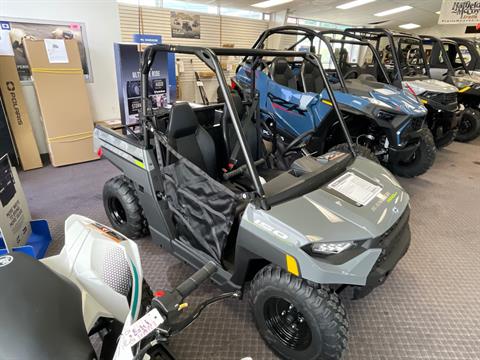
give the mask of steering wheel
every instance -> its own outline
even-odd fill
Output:
[[[402,71],[405,71],[405,74],[408,76],[415,76],[417,74],[417,70],[416,67],[411,65],[406,64],[401,67]]]
[[[307,144],[309,140],[309,136],[313,135],[316,131],[316,129],[311,129],[297,136],[285,149],[282,155],[284,157],[290,152],[299,151],[304,148]]]
[[[359,74],[359,71],[356,69],[352,69],[348,71],[347,72],[344,76],[344,79],[350,79],[348,78],[352,75],[356,75],[353,78],[353,79],[358,78]]]

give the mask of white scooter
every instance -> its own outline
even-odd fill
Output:
[[[38,261],[22,253],[0,256],[0,359],[89,359],[141,360],[152,359],[174,359],[174,355],[167,349],[168,336],[178,333],[192,322],[206,306],[216,301],[231,297],[240,297],[240,293],[226,293],[205,301],[180,321],[177,317],[188,305],[182,300],[218,270],[213,262],[209,263],[172,291],[159,292],[154,296],[144,280],[138,249],[135,243],[112,229],[82,216],[72,215],[67,220],[65,226],[65,245],[60,254]],[[97,356],[88,337],[98,333],[102,341],[101,353]]]

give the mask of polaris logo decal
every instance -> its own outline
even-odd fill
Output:
[[[4,267],[8,265],[13,262],[13,257],[10,255],[3,255],[5,256],[0,256],[0,267]]]
[[[275,236],[284,240],[286,240],[288,239],[288,235],[276,229],[270,225],[258,219],[257,219],[253,221],[256,225],[269,232]]]
[[[7,81],[6,83],[6,87],[10,94],[10,100],[15,113],[16,120],[19,126],[23,125],[23,121],[18,103],[18,102],[15,91],[16,90],[15,85],[12,81]]]

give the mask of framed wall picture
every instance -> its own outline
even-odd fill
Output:
[[[171,34],[172,38],[181,38],[196,39],[200,39],[200,15],[194,15],[181,12],[171,11]]]
[[[0,23],[3,29],[9,31],[10,38],[14,52],[15,60],[17,66],[17,70],[21,81],[31,81],[31,73],[25,53],[23,43],[24,39],[40,40],[49,39],[75,39],[78,44],[82,65],[84,76],[87,81],[92,82],[93,80],[85,27],[85,24],[77,22],[61,21],[38,20],[7,18],[0,17]]]

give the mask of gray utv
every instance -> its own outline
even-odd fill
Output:
[[[390,172],[378,164],[356,154],[332,90],[326,82],[330,101],[338,119],[343,125],[348,152],[330,152],[318,157],[301,155],[288,162],[277,157],[289,158],[292,151],[301,152],[303,143],[298,143],[287,152],[279,152],[263,141],[256,98],[244,103],[228,88],[217,56],[266,56],[301,57],[320,69],[319,58],[310,53],[302,52],[241,49],[213,49],[162,44],[147,47],[142,56],[141,79],[142,103],[139,132],[128,131],[125,136],[105,127],[96,127],[94,134],[96,151],[121,170],[123,174],[107,181],[103,193],[106,212],[114,228],[135,239],[149,232],[154,242],[197,269],[213,260],[220,268],[212,278],[225,291],[246,291],[258,330],[271,349],[283,359],[340,359],[347,346],[348,320],[339,295],[345,289],[356,298],[364,296],[383,283],[406,252],[410,244],[409,215],[409,197]],[[158,51],[195,55],[215,73],[224,98],[224,103],[192,108],[188,103],[175,103],[168,109],[152,110],[146,97],[149,69]]]
[[[433,134],[437,148],[442,148],[447,146],[456,138],[461,120],[464,113],[464,106],[459,104],[456,87],[450,84],[432,77],[421,38],[416,35],[380,28],[351,28],[344,31],[354,34],[372,43],[379,53],[392,83],[396,87],[410,91],[419,98],[428,110],[426,124]]]

